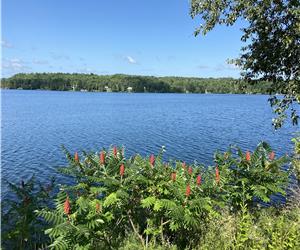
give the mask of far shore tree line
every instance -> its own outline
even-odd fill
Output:
[[[207,78],[185,77],[164,77],[144,76],[119,74],[111,75],[105,75],[69,73],[20,73],[8,78],[2,79],[1,86],[3,88],[14,89],[28,89],[33,90],[38,89],[68,91],[72,90],[77,91],[121,92],[129,92],[178,93],[222,93],[245,94],[270,94],[272,91],[270,87],[272,83],[265,81],[257,82],[250,84],[243,80],[231,78]]]

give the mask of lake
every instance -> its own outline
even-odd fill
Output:
[[[28,179],[33,173],[43,182],[48,182],[51,176],[56,176],[56,167],[66,164],[65,158],[60,146],[65,145],[71,152],[84,150],[91,151],[98,151],[111,145],[124,145],[127,157],[137,153],[145,156],[159,152],[162,146],[166,147],[165,158],[179,159],[191,163],[195,160],[205,164],[213,164],[213,154],[216,149],[226,150],[230,144],[236,144],[244,150],[253,150],[260,141],[264,140],[271,144],[277,155],[291,153],[292,147],[291,139],[294,132],[300,127],[293,127],[289,124],[275,132],[271,124],[273,114],[265,95],[174,94],[149,94],[72,92],[15,90],[2,90],[1,96],[2,108],[2,142],[1,153],[2,179],[18,183],[22,179]],[[7,193],[6,185],[2,183],[2,196]],[[58,181],[68,181],[59,175]]]

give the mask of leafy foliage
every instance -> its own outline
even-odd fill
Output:
[[[9,189],[14,193],[14,197],[4,199],[1,204],[2,212],[1,222],[2,226],[1,230],[2,234],[2,243],[3,249],[34,249],[44,247],[48,242],[48,238],[43,233],[46,227],[46,223],[35,215],[33,211],[49,206],[53,197],[54,179],[52,179],[51,183],[45,186],[35,180],[33,175],[27,182],[23,181],[18,185],[8,182]]]
[[[49,192],[53,189],[53,183],[46,187],[35,183],[34,177],[18,186],[8,183],[18,198],[2,203],[10,210],[2,212],[3,249],[10,249],[119,249],[193,249],[272,249],[281,244],[282,249],[296,249],[299,245],[297,238],[299,231],[299,213],[284,212],[258,206],[259,201],[268,202],[271,196],[281,192],[284,196],[289,172],[283,167],[289,159],[285,157],[276,158],[274,153],[268,144],[261,142],[253,152],[244,153],[239,148],[231,147],[226,153],[215,153],[215,166],[188,165],[179,161],[162,162],[163,149],[158,155],[144,158],[139,155],[126,159],[124,155],[124,149],[113,148],[96,154],[83,152],[80,156],[76,152],[74,156],[64,148],[63,149],[69,162],[68,166],[58,169],[63,174],[73,176],[76,181],[75,185],[62,185],[54,200],[54,206],[50,204],[52,198]],[[291,211],[299,211],[299,203],[292,206]],[[219,234],[219,240],[214,239]]]
[[[226,1],[191,0],[191,17],[200,16],[204,22],[195,32],[195,36],[202,32],[205,34],[211,30],[218,24],[232,25],[239,19],[243,19],[244,23],[243,33],[241,40],[247,44],[243,47],[241,57],[234,62],[243,70],[243,77],[253,83],[259,80],[265,80],[271,83],[270,94],[273,94],[269,100],[277,116],[273,121],[275,128],[281,127],[287,115],[290,115],[293,124],[297,124],[299,117],[297,113],[297,108],[292,104],[300,104],[300,66],[299,62],[300,54],[300,3],[298,0],[284,1],[258,1],[252,0],[248,1],[242,0]],[[282,93],[283,97],[273,95],[277,93]]]
[[[242,213],[240,232],[239,244],[243,244],[247,238],[246,229],[249,225],[249,208],[256,208],[257,200],[270,201],[270,196],[279,192],[284,193],[284,189],[288,176],[287,172],[281,168],[287,159],[285,157],[269,160],[268,156],[272,149],[265,143],[261,143],[251,156],[251,160],[247,161],[240,149],[236,149],[236,156],[233,155],[233,148],[224,154],[216,153],[215,158],[216,166],[205,167],[196,165],[187,165],[179,161],[164,163],[162,159],[163,149],[157,157],[144,158],[138,155],[125,160],[123,149],[110,149],[96,154],[83,152],[80,158],[77,153],[74,157],[64,148],[69,162],[69,166],[59,169],[63,173],[73,176],[76,180],[76,186],[62,186],[60,191],[55,201],[56,205],[55,210],[45,208],[36,212],[38,216],[43,217],[51,226],[45,231],[51,240],[50,249],[87,249],[118,248],[127,236],[131,235],[138,240],[140,245],[145,248],[159,244],[166,246],[176,245],[180,249],[195,247],[201,240],[206,231],[206,227],[213,221],[220,219],[224,210],[228,207],[234,208],[233,213]],[[197,181],[200,174],[201,182]]]
[[[260,209],[253,213],[249,212],[246,207],[242,208],[240,212],[235,214],[231,214],[226,210],[223,211],[223,216],[217,220],[213,220],[211,221],[201,239],[201,244],[196,249],[247,249],[297,249],[300,247],[298,237],[300,230],[300,207],[297,205],[291,209],[281,208],[276,209],[272,207],[263,209]]]
[[[277,194],[279,193],[285,195],[285,188],[287,184],[289,172],[287,171],[283,171],[282,167],[289,162],[289,158],[285,156],[276,159],[272,159],[271,154],[274,154],[269,145],[262,141],[257,147],[253,153],[248,152],[249,157],[247,160],[247,154],[245,154],[239,149],[232,148],[224,154],[216,153],[215,156],[215,160],[219,167],[221,172],[226,178],[226,183],[224,183],[227,193],[228,201],[230,202],[231,206],[237,208],[243,203],[244,203],[251,208],[255,207],[260,201],[269,202],[272,194]]]

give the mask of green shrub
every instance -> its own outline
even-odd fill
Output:
[[[268,159],[272,149],[265,143],[261,143],[250,157],[248,152],[246,156],[239,150],[230,150],[224,154],[216,153],[215,158],[216,166],[205,167],[196,165],[188,165],[178,161],[165,163],[161,160],[163,151],[156,157],[144,158],[138,155],[127,160],[124,156],[123,150],[114,148],[97,154],[83,152],[80,160],[77,153],[73,156],[65,150],[69,162],[68,166],[60,169],[61,173],[73,176],[76,180],[76,186],[62,186],[56,200],[56,210],[44,209],[37,211],[37,215],[42,216],[51,226],[46,232],[52,242],[49,248],[60,249],[115,249],[121,247],[128,235],[133,235],[138,240],[141,247],[146,248],[161,246],[168,248],[175,246],[179,249],[194,248],[202,244],[204,235],[211,236],[206,228],[213,228],[212,221],[218,225],[223,219],[223,211],[226,210],[240,217],[234,219],[238,226],[227,234],[234,233],[234,237],[229,239],[225,234],[223,243],[213,243],[225,249],[233,244],[238,247],[252,244],[251,233],[248,229],[252,227],[253,221],[250,211],[256,206],[257,200],[270,201],[270,196],[279,193],[285,194],[284,189],[288,179],[288,174],[282,167],[289,160],[285,157],[274,159],[274,155]]]
[[[292,209],[280,208],[267,208],[261,209],[255,213],[250,213],[247,210],[234,214],[224,211],[222,218],[216,220],[212,220],[208,226],[206,231],[201,238],[200,243],[196,249],[211,250],[242,249],[274,249],[278,250],[289,249],[300,249],[299,235],[300,231],[300,207],[298,206]]]
[[[15,197],[3,199],[1,206],[2,211],[1,222],[1,241],[3,249],[34,249],[41,248],[49,243],[49,238],[45,236],[43,232],[47,226],[42,219],[37,217],[34,212],[34,211],[48,206],[52,199],[53,196],[54,178],[49,185],[45,186],[35,180],[33,175],[27,182],[23,181],[18,185],[8,182],[7,183],[9,188],[14,196]]]
[[[257,147],[252,154],[248,150],[245,155],[239,148],[232,148],[223,154],[219,153],[215,153],[215,162],[219,165],[221,176],[224,176],[224,184],[223,189],[226,191],[228,204],[235,209],[240,209],[241,204],[245,203],[249,209],[256,207],[261,201],[265,202],[269,202],[272,194],[277,194],[279,193],[285,195],[285,191],[288,181],[289,171],[282,169],[289,162],[289,158],[285,156],[276,159],[275,154],[267,143],[261,142]]]

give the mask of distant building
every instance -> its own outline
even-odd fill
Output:
[[[112,89],[107,86],[103,87],[105,88],[106,92],[112,92]]]
[[[132,87],[128,87],[127,90],[127,92],[132,92],[133,88]]]

